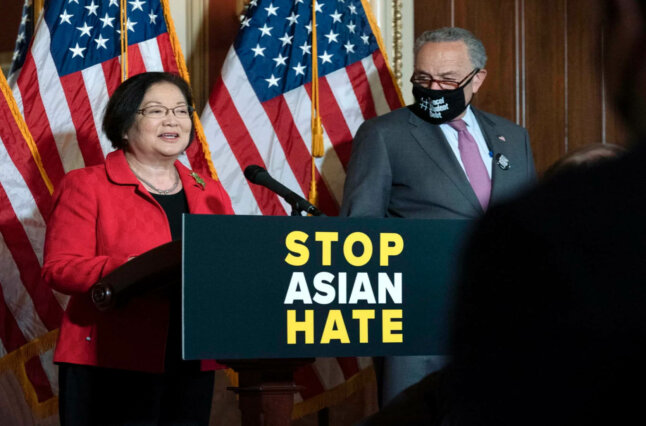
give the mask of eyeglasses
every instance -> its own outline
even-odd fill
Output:
[[[164,106],[158,105],[153,106],[149,106],[145,108],[139,110],[136,112],[148,118],[159,119],[168,116],[169,111],[172,111],[174,116],[179,119],[187,119],[191,117],[193,111],[192,107],[183,105],[172,108],[168,108]]]
[[[473,71],[468,74],[465,78],[458,82],[453,81],[441,80],[436,80],[431,76],[427,74],[423,73],[414,73],[410,80],[413,84],[421,86],[425,88],[430,88],[434,82],[443,90],[454,90],[460,87],[463,83],[468,84],[468,80],[474,77],[480,70],[479,68],[475,68]]]

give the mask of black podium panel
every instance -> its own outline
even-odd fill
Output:
[[[185,215],[183,244],[183,347],[185,359],[208,359],[285,358],[337,356],[415,355],[445,353],[453,278],[462,242],[470,225],[468,221],[355,218]]]

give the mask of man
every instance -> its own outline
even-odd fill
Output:
[[[534,179],[535,172],[531,148],[526,130],[503,118],[479,110],[469,105],[486,79],[486,53],[481,41],[468,31],[460,28],[444,28],[423,33],[415,42],[415,70],[411,79],[416,103],[363,123],[355,136],[352,155],[348,166],[341,215],[357,216],[446,219],[476,219],[489,207],[516,193]],[[387,402],[397,393],[443,365],[445,359],[438,357],[386,358],[384,368],[382,401]]]
[[[547,425],[646,424],[644,405],[646,376],[646,204],[646,66],[644,47],[646,36],[646,0],[607,0],[604,70],[609,98],[614,100],[628,127],[639,142],[622,158],[604,163],[595,168],[574,169],[556,177],[515,202],[490,210],[477,230],[467,252],[457,299],[450,375],[451,425]],[[501,252],[506,254],[504,269],[496,263]]]

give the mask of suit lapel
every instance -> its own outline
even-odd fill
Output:
[[[495,123],[475,108],[471,107],[485,138],[488,146],[492,154],[492,187],[490,201],[490,205],[495,204],[501,196],[500,188],[506,186],[505,184],[510,175],[506,170],[504,170],[499,166],[497,156],[502,155],[509,159],[510,156],[509,151],[510,147],[513,142],[509,135],[505,135]]]
[[[463,170],[455,156],[439,126],[433,125],[421,119],[411,112],[409,122],[411,125],[411,133],[417,142],[439,169],[443,171],[455,185],[459,192],[480,212],[482,212],[482,208]]]

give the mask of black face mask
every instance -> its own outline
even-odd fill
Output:
[[[419,85],[414,85],[412,91],[415,99],[415,103],[409,107],[416,115],[432,124],[439,125],[450,121],[456,118],[465,110],[468,105],[465,101],[464,88],[471,81],[473,75],[466,83],[456,89],[450,90],[434,90],[423,87]],[[473,95],[469,102],[473,99]]]

